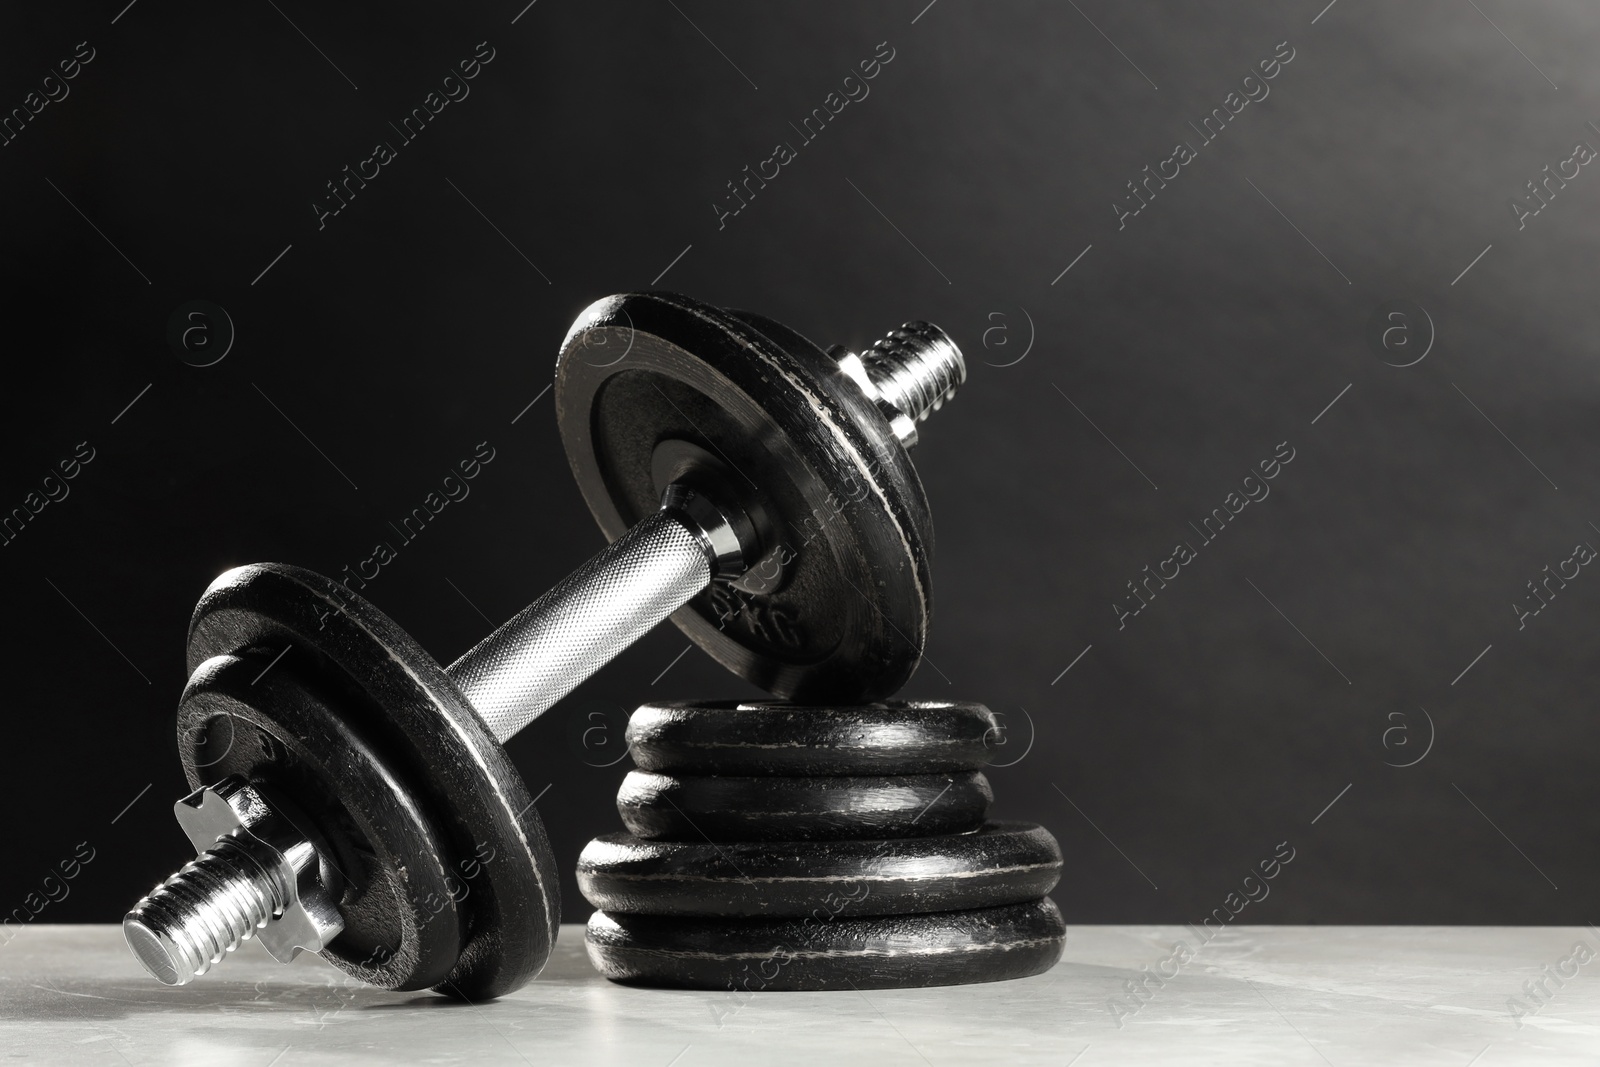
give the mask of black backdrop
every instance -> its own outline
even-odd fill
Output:
[[[214,575],[239,562],[281,559],[332,573],[354,564],[483,440],[496,459],[367,589],[371,598],[447,660],[601,546],[562,456],[546,388],[567,323],[595,297],[654,284],[785,320],[821,342],[863,343],[906,317],[939,321],[967,348],[969,385],[926,429],[917,454],[939,530],[933,637],[908,694],[985,700],[1012,725],[993,780],[999,814],[1048,824],[1069,860],[1057,898],[1071,921],[1198,921],[1285,841],[1295,857],[1241,922],[1579,923],[1600,883],[1591,682],[1600,587],[1575,545],[1598,544],[1594,271],[1600,176],[1574,144],[1600,145],[1600,23],[1578,0],[1237,3],[742,5],[722,3],[213,4],[114,0],[8,8],[0,17],[0,108],[39,108],[0,151],[7,334],[0,509],[45,505],[0,548],[6,730],[0,912],[21,906],[84,841],[94,857],[34,921],[113,920],[185,853],[168,805],[184,790],[171,735],[188,610]],[[667,625],[639,643],[510,745],[569,873],[582,841],[619,826],[611,799],[626,764],[573,737],[646,698],[751,694]],[[195,299],[225,308],[236,337],[222,362],[195,368],[168,342],[169,319]],[[410,144],[390,125],[445,90],[457,94]],[[727,185],[748,167],[779,171],[736,215]],[[379,168],[336,215],[326,183]],[[443,78],[474,53],[492,57],[464,87]],[[839,110],[810,142],[796,126],[830,106]],[[585,917],[568,875],[566,918]],[[845,81],[877,55],[874,79]]]

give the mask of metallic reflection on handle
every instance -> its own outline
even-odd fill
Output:
[[[673,509],[664,509],[644,519],[448,667],[447,672],[500,741],[506,741],[639,638],[709,586],[713,575],[711,552],[703,537]]]

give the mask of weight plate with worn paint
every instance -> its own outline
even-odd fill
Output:
[[[860,702],[886,697],[902,688],[921,659],[931,608],[930,561],[934,540],[926,496],[908,455],[881,412],[820,348],[780,323],[667,293],[622,294],[597,301],[578,316],[563,343],[555,373],[555,413],[568,458],[589,508],[610,540],[658,509],[664,478],[704,478],[732,488],[761,538],[764,557],[736,586],[717,581],[672,617],[686,634],[731,671],[786,700]]]
[[[369,739],[391,773],[413,796],[441,833],[445,865],[463,875],[467,892],[457,903],[463,914],[463,938],[456,964],[436,992],[473,999],[497,996],[525,985],[546,963],[559,925],[559,885],[552,851],[527,791],[502,748],[436,662],[382,612],[343,585],[310,571],[282,564],[256,564],[228,571],[213,582],[194,610],[189,629],[188,662],[191,673],[210,657],[254,651],[282,657],[272,671],[291,663],[330,696],[329,708]],[[249,700],[264,717],[273,715],[270,701]]]
[[[1065,945],[1065,924],[1054,902],[1048,897],[1031,902],[973,910],[887,917],[781,920],[695,918],[593,913],[585,933],[590,961],[607,979],[634,984],[748,993],[767,991],[904,988],[1001,981],[1044,973],[1059,961]]]
[[[630,833],[648,840],[704,841],[784,841],[907,837],[968,832],[981,826],[993,795],[986,777],[980,772],[928,775],[783,777],[674,776],[635,771],[628,773],[617,796],[617,808]]]
[[[605,912],[654,915],[753,917],[855,917],[964,910],[1032,901],[1050,893],[1059,879],[1063,859],[1054,837],[1037,824],[992,822],[972,833],[892,840],[712,843],[645,841],[628,834],[610,834],[590,841],[576,865],[579,889],[588,902]]]
[[[463,926],[452,887],[456,874],[437,830],[383,756],[348,720],[331,710],[329,698],[290,664],[273,664],[266,650],[206,659],[193,673],[180,700],[177,718],[179,755],[192,790],[236,774],[254,783],[269,782],[276,793],[291,798],[299,812],[292,816],[280,809],[278,814],[316,844],[323,861],[322,884],[331,890],[345,929],[322,952],[324,958],[375,986],[400,990],[424,989],[444,981],[456,963]]]
[[[981,704],[965,702],[895,701],[863,705],[796,705],[776,702],[676,701],[647,703],[632,713],[626,737],[635,764],[642,770],[674,774],[779,775],[922,774],[977,770],[988,764],[1001,725],[992,712]]]

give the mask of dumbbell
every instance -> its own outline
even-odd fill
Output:
[[[198,855],[127,913],[124,934],[145,969],[164,984],[188,983],[253,935],[283,963],[307,949],[373,985],[477,998],[500,995],[530,980],[546,962],[559,922],[558,882],[543,825],[501,744],[667,616],[704,649],[741,676],[783,697],[868,700],[897,690],[919,663],[930,611],[932,532],[927,499],[907,453],[922,421],[966,379],[961,351],[937,326],[911,322],[859,353],[821,349],[779,322],[660,292],[605,297],[579,315],[562,344],[553,385],[558,427],[583,496],[612,544],[444,669],[395,623],[343,583],[281,563],[245,566],[220,575],[197,604],[187,635],[188,681],[178,708],[179,755],[192,790],[174,809]]]
[[[596,910],[586,929],[586,948],[597,970],[616,981],[659,986],[737,991],[903,987],[995,981],[1042,973],[1062,956],[1064,921],[1048,895],[1060,878],[1063,856],[1048,830],[1033,824],[984,821],[991,795],[982,771],[1001,726],[989,709],[975,703],[886,701],[862,706],[673,701],[645,704],[631,716],[626,737],[636,765],[617,796],[628,831],[591,840],[578,859],[577,886]]]

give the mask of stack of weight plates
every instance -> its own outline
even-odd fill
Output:
[[[1038,825],[985,821],[992,794],[982,769],[999,726],[990,710],[976,703],[894,702],[857,706],[674,702],[644,705],[633,714],[627,734],[636,765],[619,792],[618,807],[628,831],[595,839],[582,852],[576,873],[583,896],[597,908],[586,929],[589,958],[607,978],[639,984],[740,991],[909,987],[983,982],[1023,977],[1047,971],[1062,955],[1066,927],[1049,893],[1059,879],[1062,860],[1056,841]]]

